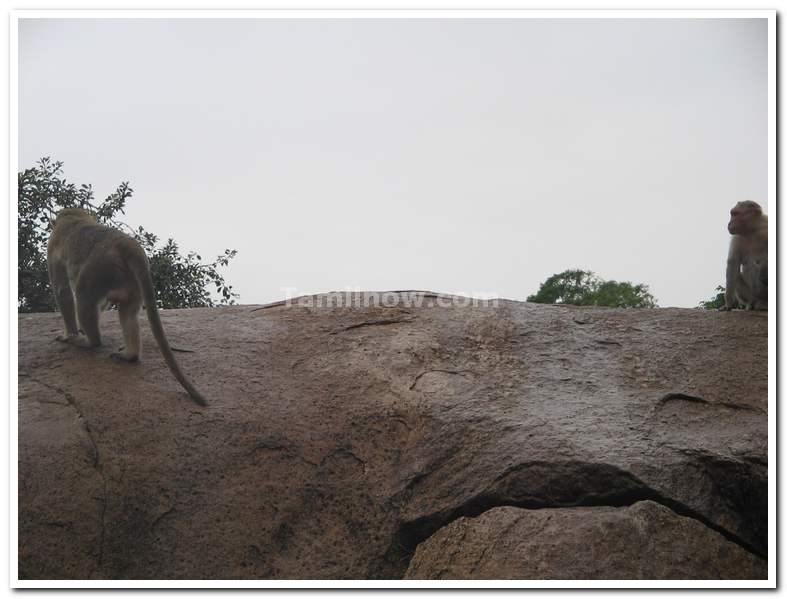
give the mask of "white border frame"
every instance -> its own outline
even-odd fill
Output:
[[[102,589],[112,588],[157,589],[191,588],[212,589],[247,588],[294,589],[334,588],[371,589],[380,588],[425,589],[533,588],[552,589],[651,588],[667,589],[746,588],[776,588],[776,529],[777,417],[776,394],[777,359],[776,350],[776,285],[770,285],[768,323],[768,581],[676,581],[654,580],[620,581],[545,581],[539,580],[501,581],[302,580],[18,580],[18,320],[14,301],[18,294],[18,279],[10,269],[9,371],[10,403],[10,519],[9,550],[11,587],[16,588],[79,588]],[[69,19],[249,19],[325,19],[564,19],[722,19],[764,18],[768,20],[768,171],[769,255],[776,256],[776,229],[777,213],[776,188],[776,10],[681,10],[616,9],[612,10],[468,9],[256,9],[221,10],[205,9],[139,9],[38,10],[24,9],[11,11],[9,18],[9,227],[15,223],[18,203],[17,187],[19,126],[18,119],[18,28],[20,19],[54,18]],[[17,260],[17,236],[15,226],[10,237],[9,254],[11,269]],[[769,279],[776,281],[777,262],[769,260]]]

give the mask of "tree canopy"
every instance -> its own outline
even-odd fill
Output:
[[[23,312],[54,311],[55,305],[49,283],[46,262],[46,245],[52,229],[54,217],[60,209],[76,207],[88,210],[94,214],[98,222],[123,230],[137,240],[148,255],[159,308],[209,307],[234,304],[237,296],[219,271],[237,254],[236,250],[227,249],[212,262],[204,263],[196,251],[182,255],[177,244],[171,237],[161,244],[159,237],[140,226],[135,230],[119,220],[133,191],[127,182],[122,182],[115,191],[100,203],[95,204],[91,185],[69,183],[63,176],[63,163],[46,157],[39,160],[34,167],[18,173],[18,311]],[[211,294],[211,284],[217,296]]]
[[[570,269],[554,275],[543,282],[536,293],[526,299],[530,302],[552,304],[567,304],[585,306],[606,306],[622,308],[654,308],[658,306],[656,300],[650,293],[647,285],[627,282],[607,281],[602,279],[592,272],[576,269]]]

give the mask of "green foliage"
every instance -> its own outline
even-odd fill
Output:
[[[133,191],[127,182],[121,183],[116,190],[98,205],[94,204],[92,187],[84,184],[78,187],[62,178],[62,163],[44,157],[34,167],[18,173],[19,206],[18,213],[18,275],[19,279],[18,308],[20,312],[52,311],[56,309],[49,284],[46,263],[46,246],[52,227],[53,218],[61,208],[78,207],[91,211],[102,224],[125,230],[138,241],[149,257],[152,276],[157,293],[158,308],[211,307],[218,305],[233,305],[237,296],[218,271],[237,255],[235,250],[226,250],[211,263],[203,264],[201,256],[193,252],[182,256],[175,241],[170,238],[163,245],[159,245],[159,237],[140,227],[135,231],[117,219],[119,214],[124,214],[125,206]],[[211,283],[219,294],[219,299],[215,300],[209,290]]]
[[[593,305],[588,302],[591,290],[595,290],[600,285],[600,279],[591,272],[580,270],[567,270],[561,273],[553,275],[542,283],[537,293],[528,297],[527,301],[537,303],[556,304]]]
[[[656,299],[649,293],[648,285],[642,284],[634,284],[627,282],[605,281],[599,287],[596,293],[596,299],[594,305],[603,306],[608,306],[622,308],[653,308],[657,307]]]
[[[725,287],[721,285],[716,287],[716,295],[708,300],[699,302],[697,307],[702,309],[709,310],[716,310],[720,308],[725,306]]]
[[[657,308],[656,300],[650,293],[647,285],[641,284],[634,285],[628,282],[606,281],[600,278],[592,272],[574,269],[564,271],[548,278],[540,287],[537,293],[528,297],[527,301],[536,303],[555,304],[566,304],[588,306],[606,306],[622,308]]]

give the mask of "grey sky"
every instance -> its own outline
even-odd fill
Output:
[[[65,177],[76,183],[93,183],[97,198],[103,198],[125,179],[135,188],[125,219],[209,257],[231,247],[240,252],[225,274],[247,304],[283,298],[282,286],[313,292],[359,287],[368,290],[416,288],[448,292],[488,292],[523,300],[548,276],[568,268],[591,269],[604,278],[647,283],[662,306],[694,306],[723,281],[729,207],[749,198],[767,205],[767,20],[216,20],[25,20],[20,22],[20,168],[29,167],[44,154],[65,162]]]

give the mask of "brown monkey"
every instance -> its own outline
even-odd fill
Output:
[[[737,306],[754,310],[767,310],[768,295],[767,290],[768,234],[768,220],[758,203],[751,201],[738,202],[730,212],[731,216],[727,231],[732,235],[727,262],[726,275],[725,305],[721,310],[730,310]]]
[[[123,353],[112,353],[111,358],[135,363],[139,358],[140,346],[138,315],[140,308],[144,303],[152,331],[167,365],[175,377],[194,400],[201,405],[207,405],[204,398],[185,376],[177,363],[164,332],[156,304],[156,298],[147,257],[136,240],[116,229],[99,224],[88,211],[76,208],[67,208],[57,214],[47,250],[47,263],[51,285],[65,325],[65,334],[58,336],[57,340],[88,348],[100,346],[99,315],[101,310],[111,304],[117,304],[125,347]]]

